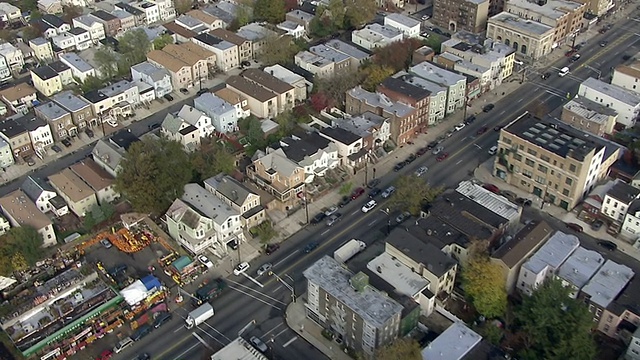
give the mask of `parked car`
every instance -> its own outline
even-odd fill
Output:
[[[476,116],[474,115],[469,116],[465,121],[465,125],[466,123],[467,125],[472,123],[476,120]]]
[[[89,138],[93,138],[95,134],[94,133],[92,130],[87,128],[86,130],[85,128],[85,133]]]
[[[58,153],[62,152],[62,150],[59,146],[55,145],[54,144],[51,148],[54,152]]]
[[[370,189],[374,188],[380,183],[380,179],[376,178],[371,180],[367,183],[367,187]]]
[[[200,89],[197,93],[198,96],[206,93],[209,92],[210,89],[208,88],[204,88]]]
[[[425,174],[428,170],[429,169],[425,166],[421,166],[415,171],[415,175],[418,177],[420,177]]]
[[[377,202],[375,200],[371,200],[365,204],[361,209],[363,213],[367,213],[377,206]]]
[[[395,192],[396,188],[394,186],[390,186],[384,190],[381,195],[382,198],[388,198]]]
[[[312,242],[308,244],[303,248],[304,253],[309,253],[316,249],[319,245],[317,242]]]
[[[250,265],[248,262],[242,262],[235,267],[233,271],[234,275],[238,276],[239,275],[245,272],[249,269]]]
[[[256,336],[254,336],[250,338],[250,341],[253,346],[260,351],[264,353],[268,351],[268,348],[266,344]]]
[[[549,78],[551,75],[551,73],[550,72],[546,72],[542,74],[541,75],[541,79],[545,80]]]
[[[227,241],[227,246],[231,248],[233,250],[237,250],[239,246],[237,240],[234,239],[228,242]]]
[[[338,213],[334,213],[336,214],[331,215],[326,222],[326,226],[330,227],[337,223],[337,222],[341,220],[341,218],[342,214]]]
[[[432,152],[433,155],[437,155],[441,153],[444,149],[444,147],[440,146],[435,148],[434,148]]]
[[[531,206],[532,204],[532,200],[524,198],[519,197],[515,199],[515,201],[516,203],[524,206]]]
[[[280,248],[279,244],[267,244],[265,247],[265,253],[266,255],[270,255],[276,251]]]
[[[489,112],[495,108],[495,105],[490,103],[490,104],[485,105],[482,110],[486,113]]]
[[[407,219],[412,215],[408,212],[403,212],[396,217],[395,221],[399,224],[403,222],[403,221]]]
[[[320,212],[313,217],[310,222],[311,224],[315,224],[319,223],[326,218],[326,216],[325,212]]]
[[[509,200],[514,202],[517,197],[517,195],[511,191],[507,190],[501,190],[499,194],[507,198]]]
[[[149,334],[153,329],[153,327],[149,325],[143,325],[137,329],[131,336],[132,340],[137,341],[141,340],[143,338]]]
[[[503,125],[498,125],[494,127],[494,131],[497,132],[499,132],[503,127]]]
[[[416,160],[417,156],[414,154],[410,154],[405,160],[405,164],[407,164],[407,165],[411,163]]]
[[[240,65],[244,67],[248,67],[252,64],[249,61],[245,60],[241,62]]]
[[[116,120],[112,119],[110,119],[106,121],[109,126],[116,128],[120,125],[119,124]]]
[[[443,153],[436,158],[437,161],[440,162],[441,162],[447,159],[449,155],[449,153],[445,153],[447,152]]]
[[[365,189],[361,187],[358,187],[353,191],[351,196],[352,200],[354,200],[361,196],[365,193]]]
[[[403,161],[399,163],[397,163],[394,167],[394,171],[397,172],[401,170],[401,169],[405,167],[406,163]]]
[[[100,240],[100,243],[104,248],[109,249],[113,246],[111,242],[107,239],[104,239]]]
[[[579,224],[573,223],[566,223],[566,227],[569,229],[579,233],[583,232],[583,228]]]
[[[425,154],[427,151],[428,153],[429,148],[427,147],[422,147],[424,148],[420,148],[416,153],[417,156],[421,156]]]
[[[113,350],[115,353],[119,353],[129,346],[133,345],[134,341],[130,338],[132,337],[126,337],[118,342],[115,346]]]
[[[148,126],[149,131],[150,130],[154,130],[160,127],[162,125],[158,123],[153,123]]]
[[[261,276],[269,271],[274,266],[270,263],[266,263],[259,267],[259,268],[256,273],[258,275],[256,276]]]
[[[339,207],[343,207],[350,203],[352,199],[348,196],[343,196],[341,199],[340,204],[339,202]]]
[[[431,150],[435,148],[438,144],[439,142],[436,140],[435,140],[431,142],[427,145],[426,149]]]
[[[569,50],[565,53],[566,58],[567,57],[569,57],[573,56],[576,52],[576,50],[575,49],[571,49]]]
[[[172,101],[175,99],[169,94],[165,94],[163,97],[168,101]]]
[[[373,198],[379,195],[382,191],[382,190],[378,188],[375,188],[371,190],[368,195],[371,198]]]
[[[61,143],[66,147],[71,147],[72,145],[72,144],[69,138],[65,138],[61,140]]]
[[[455,131],[459,131],[463,129],[466,125],[465,123],[459,123],[461,124],[457,124],[454,128]]]
[[[496,194],[500,194],[500,190],[496,185],[490,184],[489,185],[488,183],[483,185],[483,188]]]
[[[112,350],[105,350],[101,352],[101,354],[95,359],[98,360],[109,360],[113,357],[113,353],[114,354]]]
[[[614,242],[606,240],[600,240],[596,243],[600,246],[604,248],[609,251],[615,251],[617,248],[617,244],[614,243]]]
[[[184,94],[186,95],[190,94],[189,93],[188,89],[184,88],[180,88],[179,91]]]
[[[35,160],[32,157],[28,156],[30,157],[26,157],[25,160],[29,167],[30,166],[35,166],[36,164]]]
[[[339,208],[336,206],[331,206],[331,207],[325,210],[324,215],[328,217],[334,214],[338,211]]]
[[[604,224],[605,223],[601,220],[595,220],[591,225],[591,229],[595,231],[598,231]]]
[[[214,264],[204,255],[198,255],[197,257],[198,261],[208,269],[213,268],[214,266]]]

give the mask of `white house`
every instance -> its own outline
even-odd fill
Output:
[[[82,15],[71,20],[75,28],[81,28],[87,30],[90,34],[91,40],[95,43],[105,38],[106,36],[104,24],[94,17],[89,15]]]
[[[96,70],[88,62],[81,58],[75,53],[70,52],[68,53],[60,54],[59,57],[60,61],[65,64],[70,68],[74,78],[76,78],[82,82],[84,82],[88,76],[96,77],[97,75]]]
[[[626,360],[640,360],[640,328],[637,328],[634,332],[631,338],[626,352],[624,358]]]
[[[307,90],[311,88],[314,85],[302,76],[297,74],[290,70],[278,64],[271,66],[263,68],[265,72],[294,87],[295,89],[295,98],[296,102],[301,102],[306,101],[307,97]]]
[[[277,28],[282,30],[286,32],[287,35],[291,36],[296,39],[298,38],[302,38],[305,34],[305,27],[302,25],[298,23],[288,20],[285,21],[277,25]]]
[[[66,32],[65,33],[58,35],[52,37],[51,40],[54,46],[63,50],[70,50],[76,46],[76,41],[81,39],[75,37],[83,36],[79,34],[75,36]],[[86,39],[90,39],[89,33],[82,29],[78,29],[86,35]],[[83,44],[87,44],[90,42],[86,42]]]
[[[640,60],[637,60],[632,63],[628,65],[620,65],[615,68],[611,81],[611,84],[619,86],[632,91],[640,95]]]
[[[130,5],[144,12],[147,26],[160,21],[160,13],[159,6],[149,1],[138,1],[130,3]]]
[[[14,164],[15,160],[13,156],[13,152],[10,145],[4,138],[0,137],[0,168],[4,169]]]
[[[55,191],[52,186],[42,179],[36,177],[28,176],[20,187],[23,192],[31,199],[42,213],[46,213],[50,211],[57,216],[63,216],[69,212],[68,206],[64,201]]]
[[[206,92],[194,100],[194,107],[202,112],[211,118],[211,122],[216,131],[223,133],[233,132],[238,130],[238,126],[237,124],[238,120],[236,108],[231,104],[211,93]]]
[[[139,90],[135,83],[126,80],[122,80],[109,86],[103,88],[99,90],[99,91],[111,99],[111,106],[115,105],[119,103],[125,102],[132,105],[136,105],[140,103],[140,99]]]
[[[410,17],[403,15],[399,13],[390,13],[385,16],[384,21],[384,25],[397,29],[403,33],[404,38],[418,38],[420,35],[420,28],[421,22]]]
[[[178,242],[189,251],[195,254],[201,254],[207,249],[217,256],[221,258],[228,254],[227,242],[235,241],[239,242],[244,240],[240,213],[230,207],[217,197],[197,184],[186,184],[181,198],[175,200],[166,213],[165,218],[169,234]]]
[[[383,47],[397,41],[401,41],[403,38],[403,33],[395,28],[374,23],[367,25],[363,28],[352,32],[352,42],[368,50],[372,50],[379,47]]]
[[[628,208],[621,227],[620,234],[621,237],[633,243],[637,246],[636,242],[640,239],[640,200],[634,200]]]
[[[622,223],[632,202],[633,202],[640,197],[640,189],[634,187],[620,180],[616,180],[616,184],[607,192],[603,200],[601,209],[601,213],[616,223]]]
[[[18,189],[0,199],[0,208],[9,221],[12,226],[22,226],[26,225],[31,226],[39,232],[43,240],[43,246],[52,246],[56,245],[56,234],[51,220],[39,210],[33,202],[27,196],[22,190]]]
[[[467,78],[460,74],[452,72],[425,61],[410,68],[408,72],[437,85],[447,89],[447,99],[446,114],[450,114],[466,106],[466,95],[467,97],[466,84]]]
[[[618,114],[617,123],[629,127],[633,127],[640,113],[640,94],[634,92],[619,86],[610,84],[594,78],[589,78],[581,83],[577,94],[604,106],[614,109]]]
[[[158,7],[159,17],[159,21],[168,21],[176,18],[176,11],[174,6],[174,2],[171,0],[146,0],[150,3],[154,4]]]
[[[22,51],[9,43],[2,43],[0,46],[0,54],[5,60],[10,69],[17,71],[21,70],[25,63]]]
[[[15,21],[20,19],[22,15],[21,10],[17,7],[9,3],[5,2],[0,2],[0,20],[6,24],[11,23]]]
[[[185,121],[190,124],[198,128],[201,137],[208,137],[214,133],[215,129],[212,123],[212,119],[204,113],[194,107],[185,104],[179,112],[177,116]]]
[[[133,81],[140,81],[154,87],[156,98],[160,98],[167,94],[171,93],[173,89],[171,82],[171,76],[167,70],[154,65],[146,61],[130,67]]]
[[[357,167],[361,161],[364,161],[364,155],[366,155],[366,150],[364,147],[364,141],[362,137],[357,135],[350,131],[339,127],[327,127],[319,130],[320,135],[336,144],[338,150],[338,154],[343,165],[349,165],[347,166]]]
[[[522,294],[529,295],[546,280],[554,276],[556,271],[579,246],[580,244],[579,240],[576,236],[557,231],[538,251],[521,266],[516,287]]]
[[[303,168],[305,172],[305,182],[311,182],[315,176],[324,176],[326,170],[335,168],[340,165],[340,160],[338,154],[338,147],[335,143],[315,132],[311,132],[303,135],[298,136],[294,135],[281,139],[277,145],[266,149],[267,155],[271,152],[280,150],[283,151],[287,158]]]
[[[42,157],[46,155],[46,149],[54,144],[54,139],[49,124],[45,121],[35,116],[33,112],[30,112],[25,115],[15,119],[15,122],[23,126],[28,132],[34,150],[38,157]]]
[[[0,80],[5,80],[10,79],[12,78],[11,71],[5,58],[1,56],[0,57]]]

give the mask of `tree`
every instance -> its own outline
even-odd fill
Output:
[[[312,94],[310,98],[310,103],[312,108],[317,112],[319,112],[331,106],[331,104],[330,100],[325,93],[321,92],[317,92],[313,94]]]
[[[121,61],[126,61],[130,66],[145,61],[147,52],[150,50],[152,44],[144,30],[140,29],[128,30],[120,39],[118,47],[119,51],[122,55]]]
[[[254,20],[260,21],[264,21],[268,22],[272,24],[277,24],[284,21],[286,13],[286,8],[284,0],[256,0],[254,4],[253,10]]]
[[[83,13],[83,8],[78,6],[71,5],[69,6],[64,6],[62,7],[63,13],[62,18],[66,23],[71,24],[73,19],[82,15]]]
[[[193,182],[200,182],[208,178],[221,173],[232,174],[236,168],[234,156],[226,149],[224,141],[213,138],[207,138],[202,140],[200,149],[190,154],[192,167],[194,172]]]
[[[559,279],[548,279],[544,284],[535,290],[531,296],[525,298],[521,306],[516,312],[516,322],[519,324],[524,341],[524,348],[518,357],[522,359],[547,359],[551,360],[572,359],[595,359],[597,354],[596,344],[591,331],[594,325],[593,316],[583,302],[570,297],[570,289],[563,286]]]
[[[13,227],[4,235],[3,246],[8,246],[12,253],[20,253],[29,266],[34,266],[42,257],[44,253],[43,248],[42,250],[43,240],[41,234],[34,228],[30,226],[21,226],[19,227]]]
[[[436,54],[440,54],[441,52],[441,45],[443,41],[444,40],[440,37],[435,35],[433,35],[424,41],[424,45],[425,45],[431,48]]]
[[[38,28],[30,25],[25,27],[22,30],[22,37],[27,41],[34,39],[38,37],[42,36],[42,31]]]
[[[420,40],[412,38],[408,38],[401,41],[392,43],[386,46],[374,50],[374,63],[392,69],[394,73],[408,68],[411,64],[413,52],[417,49],[424,45]]]
[[[88,75],[82,83],[81,86],[82,91],[86,93],[92,91],[100,89],[104,86],[104,81],[97,77],[96,76]]]
[[[346,92],[360,84],[362,80],[362,74],[357,71],[351,71],[332,76],[328,78],[318,78],[314,87],[316,92],[320,92],[325,94],[331,104],[344,105],[346,101]]]
[[[352,182],[348,182],[342,184],[339,189],[339,194],[342,195],[349,195],[351,192],[353,188],[353,184]]]
[[[376,360],[421,360],[422,358],[420,344],[416,340],[409,338],[398,338],[392,343],[377,350],[375,357]]]
[[[273,227],[272,223],[267,220],[260,224],[255,227],[255,233],[260,239],[260,244],[268,244],[272,239],[278,235],[277,231]]]
[[[345,21],[348,23],[349,27],[359,29],[365,24],[371,22],[375,18],[376,8],[376,4],[375,0],[346,0],[345,3],[346,12],[345,13]]]
[[[323,16],[328,16],[332,21],[333,27],[338,30],[345,28],[346,9],[343,0],[330,0],[326,10],[328,11],[328,14],[323,14]]]
[[[174,5],[176,12],[180,15],[184,14],[191,10],[192,7],[194,2],[193,0],[174,0]]]
[[[491,262],[487,255],[476,255],[471,257],[462,269],[462,280],[463,288],[478,312],[488,318],[495,318],[503,316],[506,310],[507,304],[507,295],[505,287],[505,282],[500,266]]]
[[[188,183],[192,176],[192,169],[188,155],[183,149],[180,143],[163,138],[159,139],[147,138],[131,145],[121,162],[121,168],[117,174],[115,188],[129,200],[136,211],[158,215],[162,214],[174,200],[182,195],[184,190],[184,185]]]
[[[274,120],[278,123],[279,127],[278,132],[281,137],[289,136],[295,129],[297,125],[297,120],[294,115],[291,111],[285,111],[276,116]]]
[[[173,38],[168,34],[164,34],[159,37],[153,40],[153,49],[157,50],[161,50],[166,46],[173,43]]]
[[[99,71],[106,79],[110,79],[114,78],[117,74],[118,70],[118,61],[119,55],[109,47],[101,47],[95,51],[94,55],[94,59],[98,66]]]
[[[16,34],[12,31],[9,29],[0,29],[0,39],[1,39],[7,42],[11,42],[15,40],[16,38]]]
[[[396,71],[389,67],[376,64],[372,64],[363,70],[365,75],[364,81],[362,85],[365,90],[369,91],[374,92],[378,84],[380,84],[383,80],[392,75]]]
[[[320,38],[324,38],[336,32],[336,29],[332,20],[329,16],[325,16],[319,15],[318,11],[311,21],[309,25],[309,29],[310,33],[313,37]]]
[[[443,188],[439,187],[433,188],[422,179],[414,175],[409,176],[401,176],[396,182],[396,190],[394,195],[390,200],[390,206],[395,209],[405,210],[414,215],[419,215],[423,203],[431,203],[438,195],[442,193]]]
[[[300,49],[290,36],[281,36],[274,34],[270,34],[265,39],[262,48],[262,52],[258,56],[260,60],[264,65],[268,66],[276,64],[289,64],[293,62],[294,56],[298,53]]]

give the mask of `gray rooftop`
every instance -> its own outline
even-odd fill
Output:
[[[466,355],[477,345],[481,342],[482,337],[469,328],[465,324],[456,321],[443,332],[426,347],[421,351],[422,359],[429,360],[460,360]]]
[[[606,195],[619,201],[625,204],[629,204],[640,196],[640,189],[637,188],[618,179],[615,184],[609,190]]]
[[[312,53],[322,57],[332,62],[336,62],[337,63],[349,60],[350,56],[333,48],[320,44],[322,45],[313,46],[308,49]]]
[[[53,96],[51,99],[68,111],[72,112],[76,112],[81,110],[91,105],[81,98],[75,95],[70,91],[63,91]]]
[[[609,96],[623,103],[632,107],[636,107],[640,105],[640,94],[636,93],[632,91],[616,85],[610,84],[591,77],[582,82],[579,93],[583,93],[583,88],[589,88],[601,93]]]
[[[333,62],[332,60],[319,55],[317,55],[308,51],[303,51],[296,54],[297,59],[298,58],[304,62],[309,63],[317,67],[323,67],[334,63]]]
[[[180,129],[183,122],[183,120],[179,118],[174,116],[170,113],[167,113],[161,125],[163,129],[167,131],[172,134],[177,134]]]
[[[54,121],[58,119],[61,118],[70,112],[64,109],[54,101],[49,101],[51,102],[44,103],[35,109],[47,119],[45,120]]]
[[[232,110],[235,114],[235,109],[233,105],[220,98],[214,94],[209,92],[207,92],[194,99],[194,108],[204,112],[209,115],[213,116],[214,115],[221,116],[228,113]],[[179,111],[182,115],[184,108],[183,106],[183,110]]]
[[[59,74],[50,67],[47,65],[43,65],[31,70],[32,74],[33,73],[42,80],[46,81],[47,80],[54,78],[59,75]]]
[[[410,84],[419,87],[428,91],[433,95],[431,96],[437,96],[441,93],[447,93],[447,88],[426,80],[420,77],[402,71],[393,75],[394,78],[397,78]]]
[[[238,35],[248,40],[255,42],[263,39],[270,34],[275,32],[272,31],[257,23],[251,23],[241,27],[236,33]]]
[[[124,151],[117,148],[117,146],[113,144],[109,141],[101,139],[97,141],[92,152],[92,156],[95,161],[99,160],[103,163],[105,163],[110,170],[115,172],[123,158]]]
[[[358,292],[351,286],[350,279],[355,275],[338,262],[329,256],[324,256],[313,264],[302,273],[309,282],[316,284],[326,292],[357,314],[367,323],[379,328],[385,324],[392,318],[400,315],[402,311],[402,306],[398,303],[381,292],[375,289],[370,286],[366,286],[363,291]]]
[[[604,257],[595,251],[586,249],[580,246],[569,257],[560,267],[557,272],[556,276],[574,286],[578,289],[581,289],[604,263]]]
[[[602,105],[596,102],[583,97],[579,97],[577,96],[564,105],[563,109],[569,110],[589,121],[599,124],[604,124],[608,122],[609,117],[615,117],[619,114],[614,109]]]
[[[44,44],[49,43],[47,42],[49,41],[42,37],[39,37],[32,39],[28,42],[32,43],[37,46],[46,45]]]
[[[219,174],[204,180],[205,186],[209,186],[231,201],[238,206],[242,206],[246,200],[248,196],[255,193],[250,190],[231,176],[224,174]]]
[[[301,10],[296,10],[291,11],[286,14],[287,16],[294,17],[306,22],[310,22],[314,17],[314,15]]]
[[[355,44],[350,43],[343,41],[339,39],[331,39],[325,43],[325,45],[358,60],[364,60],[370,58],[371,54],[363,49],[358,48]]]
[[[558,20],[564,16],[569,12],[574,11],[584,4],[582,4],[577,2],[561,0],[546,0],[542,6],[536,2],[528,0],[510,0],[505,3],[505,10],[509,11],[509,9],[514,8],[513,13],[518,13],[518,8],[525,9],[554,20]]]
[[[408,105],[390,100],[386,95],[378,93],[373,93],[365,90],[360,86],[347,91],[347,93],[351,96],[372,106],[382,108],[386,111],[401,118],[410,115],[416,109]]]
[[[193,209],[198,211],[203,215],[213,220],[217,224],[221,226],[232,216],[240,216],[237,212],[224,203],[218,198],[206,190],[202,186],[192,183],[184,185],[184,193],[180,199],[192,206]]]
[[[134,15],[124,10],[119,9],[115,9],[110,13],[120,19],[126,19],[134,16]]]
[[[136,87],[135,83],[131,82],[127,80],[121,80],[109,86],[103,88],[99,90],[100,92],[108,97],[113,97],[126,91],[134,87]]]
[[[390,26],[381,25],[377,23],[373,23],[365,26],[362,30],[356,30],[359,31],[368,31],[374,34],[381,36],[386,39],[390,39],[395,38],[401,35],[403,33],[397,29]]]
[[[258,158],[258,162],[262,163],[266,170],[272,170],[276,172],[280,173],[287,177],[289,177],[293,174],[295,170],[301,168],[298,164],[287,158],[287,156],[284,152],[282,148],[278,149]]]
[[[263,68],[265,72],[291,85],[299,81],[305,81],[304,77],[303,77],[284,67],[276,63],[275,65]]]
[[[160,81],[170,74],[168,72],[166,69],[156,66],[146,61],[132,66],[132,69],[138,72],[149,76],[152,80],[156,81]]]
[[[549,267],[554,270],[558,269],[563,262],[577,249],[580,243],[576,236],[557,231],[531,258],[522,265],[524,267],[537,275],[547,267]]]
[[[293,21],[287,20],[278,24],[278,27],[289,30],[294,30],[301,26],[303,26]]]
[[[372,134],[373,129],[379,128],[386,120],[385,118],[376,114],[368,112],[361,115],[343,119],[336,120],[334,124],[339,127],[355,134],[360,137],[364,138]]]
[[[466,85],[466,77],[451,71],[447,70],[425,61],[410,68],[409,72],[431,82],[447,87],[455,86],[460,82],[464,82]]]
[[[367,268],[392,286],[398,294],[400,294],[415,298],[418,293],[429,287],[430,283],[424,278],[408,267],[401,263],[396,258],[385,252],[372,260],[367,264]]]
[[[462,67],[462,70],[455,69],[461,72],[464,70],[481,73],[485,73],[491,70],[490,68],[476,64],[475,64],[456,55],[451,53],[446,52],[437,56],[448,60],[452,62],[456,63],[456,65]]]
[[[532,20],[528,20],[506,12],[503,12],[490,18],[489,19],[489,23],[495,23],[515,31],[520,31],[541,36],[554,33],[554,28]]]
[[[519,206],[511,202],[506,198],[504,196],[498,195],[488,190],[481,186],[470,181],[463,181],[460,182],[456,191],[486,208],[488,210],[510,221],[520,217],[520,210]]]
[[[60,59],[65,61],[69,66],[75,68],[81,72],[88,72],[94,69],[89,63],[80,57],[76,53],[70,52],[59,55]]]
[[[86,26],[90,27],[95,23],[99,23],[97,19],[95,17],[88,15],[83,15],[73,18],[73,20],[78,22]]]
[[[28,176],[22,184],[20,188],[33,202],[37,201],[42,193],[46,191],[52,192],[56,192],[50,184],[45,181],[41,178],[30,176]]]
[[[200,20],[196,19],[189,15],[180,15],[176,20],[176,22],[179,22],[185,25],[186,27],[191,28],[195,28],[199,26],[203,26],[204,25]]]
[[[601,307],[606,308],[620,293],[634,276],[634,271],[627,266],[616,263],[612,260],[608,260],[582,289],[583,293],[588,295],[591,301]]]
[[[182,119],[188,123],[195,126],[201,118],[207,116],[203,112],[191,106],[185,104],[178,113],[178,117]]]
[[[385,25],[393,26],[388,24],[387,23],[386,19],[392,20],[403,25],[407,27],[412,28],[421,24],[421,22],[408,16],[403,15],[398,13],[390,13],[386,15],[385,20]]]
[[[412,259],[417,263],[421,264],[430,272],[439,278],[445,274],[453,267],[457,264],[456,260],[443,253],[441,249],[429,242],[422,241],[403,228],[398,227],[393,230],[386,239],[387,246],[391,245],[406,256]]]

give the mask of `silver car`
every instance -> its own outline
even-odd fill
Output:
[[[381,198],[388,198],[394,193],[396,189],[394,186],[390,186],[382,192],[381,196],[383,197]]]
[[[268,348],[266,344],[256,336],[254,336],[250,338],[250,341],[253,346],[260,351],[264,353],[268,351]]]
[[[269,271],[273,266],[271,263],[264,263],[257,271],[257,276],[261,276]]]
[[[441,153],[444,149],[445,148],[441,146],[437,146],[439,147],[434,148],[432,152],[433,155],[437,155]]]
[[[418,177],[420,177],[425,174],[428,170],[429,169],[425,166],[421,166],[415,171],[415,175]]]

